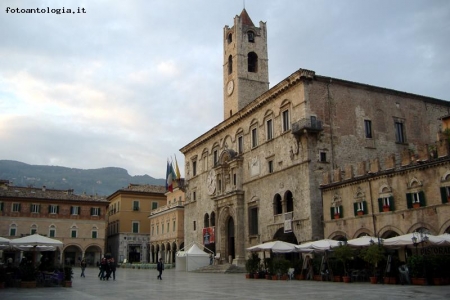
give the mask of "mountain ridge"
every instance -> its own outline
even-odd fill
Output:
[[[74,194],[80,194],[85,193],[95,195],[108,196],[120,189],[127,187],[130,183],[137,184],[165,185],[165,179],[157,179],[146,174],[142,175],[131,176],[126,169],[115,167],[109,167],[94,169],[82,169],[59,166],[38,165],[34,165],[12,160],[0,160],[0,179],[12,181],[15,186],[28,186],[39,187],[46,186],[46,188],[63,190],[74,189]]]

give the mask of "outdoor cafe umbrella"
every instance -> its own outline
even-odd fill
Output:
[[[45,251],[55,251],[58,246],[62,248],[63,244],[61,241],[36,234],[31,235],[20,238],[11,240],[10,245],[20,250],[25,251],[34,251],[32,252],[40,251],[38,252]],[[33,264],[35,257],[33,253]]]
[[[8,248],[10,245],[10,240],[2,237],[0,237],[0,250],[2,250]]]
[[[441,245],[446,243],[445,239],[441,237],[427,234],[422,236],[421,237],[420,233],[414,232],[415,233],[410,233],[386,239],[383,241],[383,245],[387,247],[394,248],[405,246],[415,246],[419,243],[423,243],[425,242],[429,245]],[[416,241],[413,239],[416,238]]]
[[[313,241],[298,245],[295,246],[298,252],[324,252],[331,249],[339,246],[341,242],[341,241],[334,240],[328,239],[322,239],[324,240]]]
[[[287,253],[296,252],[295,247],[296,245],[294,244],[281,241],[270,241],[272,242],[268,242],[247,248],[247,250],[253,252],[260,251],[264,251],[268,250],[273,252],[276,253]]]
[[[347,244],[352,247],[365,247],[369,246],[374,243],[378,243],[378,241],[379,241],[377,237],[367,236],[361,236],[361,237],[353,239],[347,241]],[[383,243],[383,239],[380,238],[380,242]]]

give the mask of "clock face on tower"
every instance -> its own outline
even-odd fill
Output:
[[[207,185],[208,194],[210,195],[214,194],[216,187],[216,174],[214,170],[215,169],[211,169],[209,173],[208,174],[206,183]]]
[[[227,85],[227,94],[230,95],[233,93],[234,88],[234,84],[233,80],[230,80]]]

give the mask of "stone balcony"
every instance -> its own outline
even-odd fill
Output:
[[[296,136],[300,136],[304,134],[311,133],[318,133],[322,131],[323,131],[322,121],[318,120],[314,117],[312,117],[308,118],[302,119],[296,122],[292,123],[292,134]]]

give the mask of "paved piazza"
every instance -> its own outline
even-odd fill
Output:
[[[100,281],[97,277],[98,271],[94,268],[86,268],[86,278],[80,278],[80,268],[74,268],[73,288],[53,287],[47,287],[32,289],[10,288],[0,290],[0,299],[4,300],[25,299],[38,299],[53,300],[57,299],[70,300],[95,299],[210,299],[218,300],[223,299],[276,299],[280,300],[295,299],[375,299],[379,300],[404,299],[450,299],[450,286],[412,286],[372,284],[368,283],[352,283],[348,284],[328,282],[300,281],[274,281],[262,279],[245,279],[245,274],[199,273],[174,271],[174,269],[164,271],[162,281],[156,279],[157,271],[151,270],[117,269],[116,281]]]

